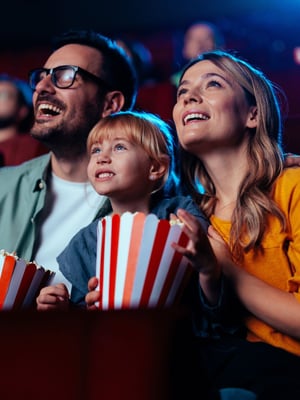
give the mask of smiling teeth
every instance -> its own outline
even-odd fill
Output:
[[[192,113],[188,115],[184,118],[184,121],[185,125],[188,121],[196,119],[197,120],[207,120],[209,119],[208,116],[205,115],[201,113]]]
[[[38,107],[38,109],[39,111],[44,110],[48,110],[58,114],[61,112],[60,108],[57,107],[53,105],[47,104],[40,104]]]
[[[105,172],[97,174],[97,178],[105,178],[112,177],[113,175],[113,173]]]

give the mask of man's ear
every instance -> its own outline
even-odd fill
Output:
[[[256,128],[257,126],[257,119],[258,115],[257,110],[257,106],[251,106],[250,109],[247,120],[247,125],[245,125],[249,128]]]
[[[102,117],[106,117],[106,116],[117,112],[121,110],[123,106],[125,101],[124,96],[120,91],[110,91],[112,92],[108,92],[105,96],[104,104],[102,113]]]

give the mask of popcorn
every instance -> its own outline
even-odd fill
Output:
[[[33,262],[29,262],[17,256],[16,253],[10,253],[4,250],[0,250],[0,310],[22,309],[29,308],[33,305],[35,305],[35,300],[41,288],[50,284],[55,274],[54,272],[47,270]]]

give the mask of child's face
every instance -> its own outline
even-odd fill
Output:
[[[127,137],[119,131],[100,142],[93,145],[90,154],[90,159],[87,170],[89,179],[95,189],[99,194],[108,196],[112,199],[128,201],[148,197],[153,189],[153,183],[149,178],[152,163],[147,153],[139,146],[129,141]]]

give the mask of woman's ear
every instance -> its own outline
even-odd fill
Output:
[[[256,128],[257,126],[257,119],[258,115],[257,110],[257,106],[251,106],[250,109],[248,116],[247,123],[246,127],[247,126],[249,128]]]
[[[117,112],[121,110],[125,102],[124,95],[119,91],[110,91],[112,92],[108,92],[105,96],[104,104],[102,113],[102,117],[105,117],[109,115]]]

